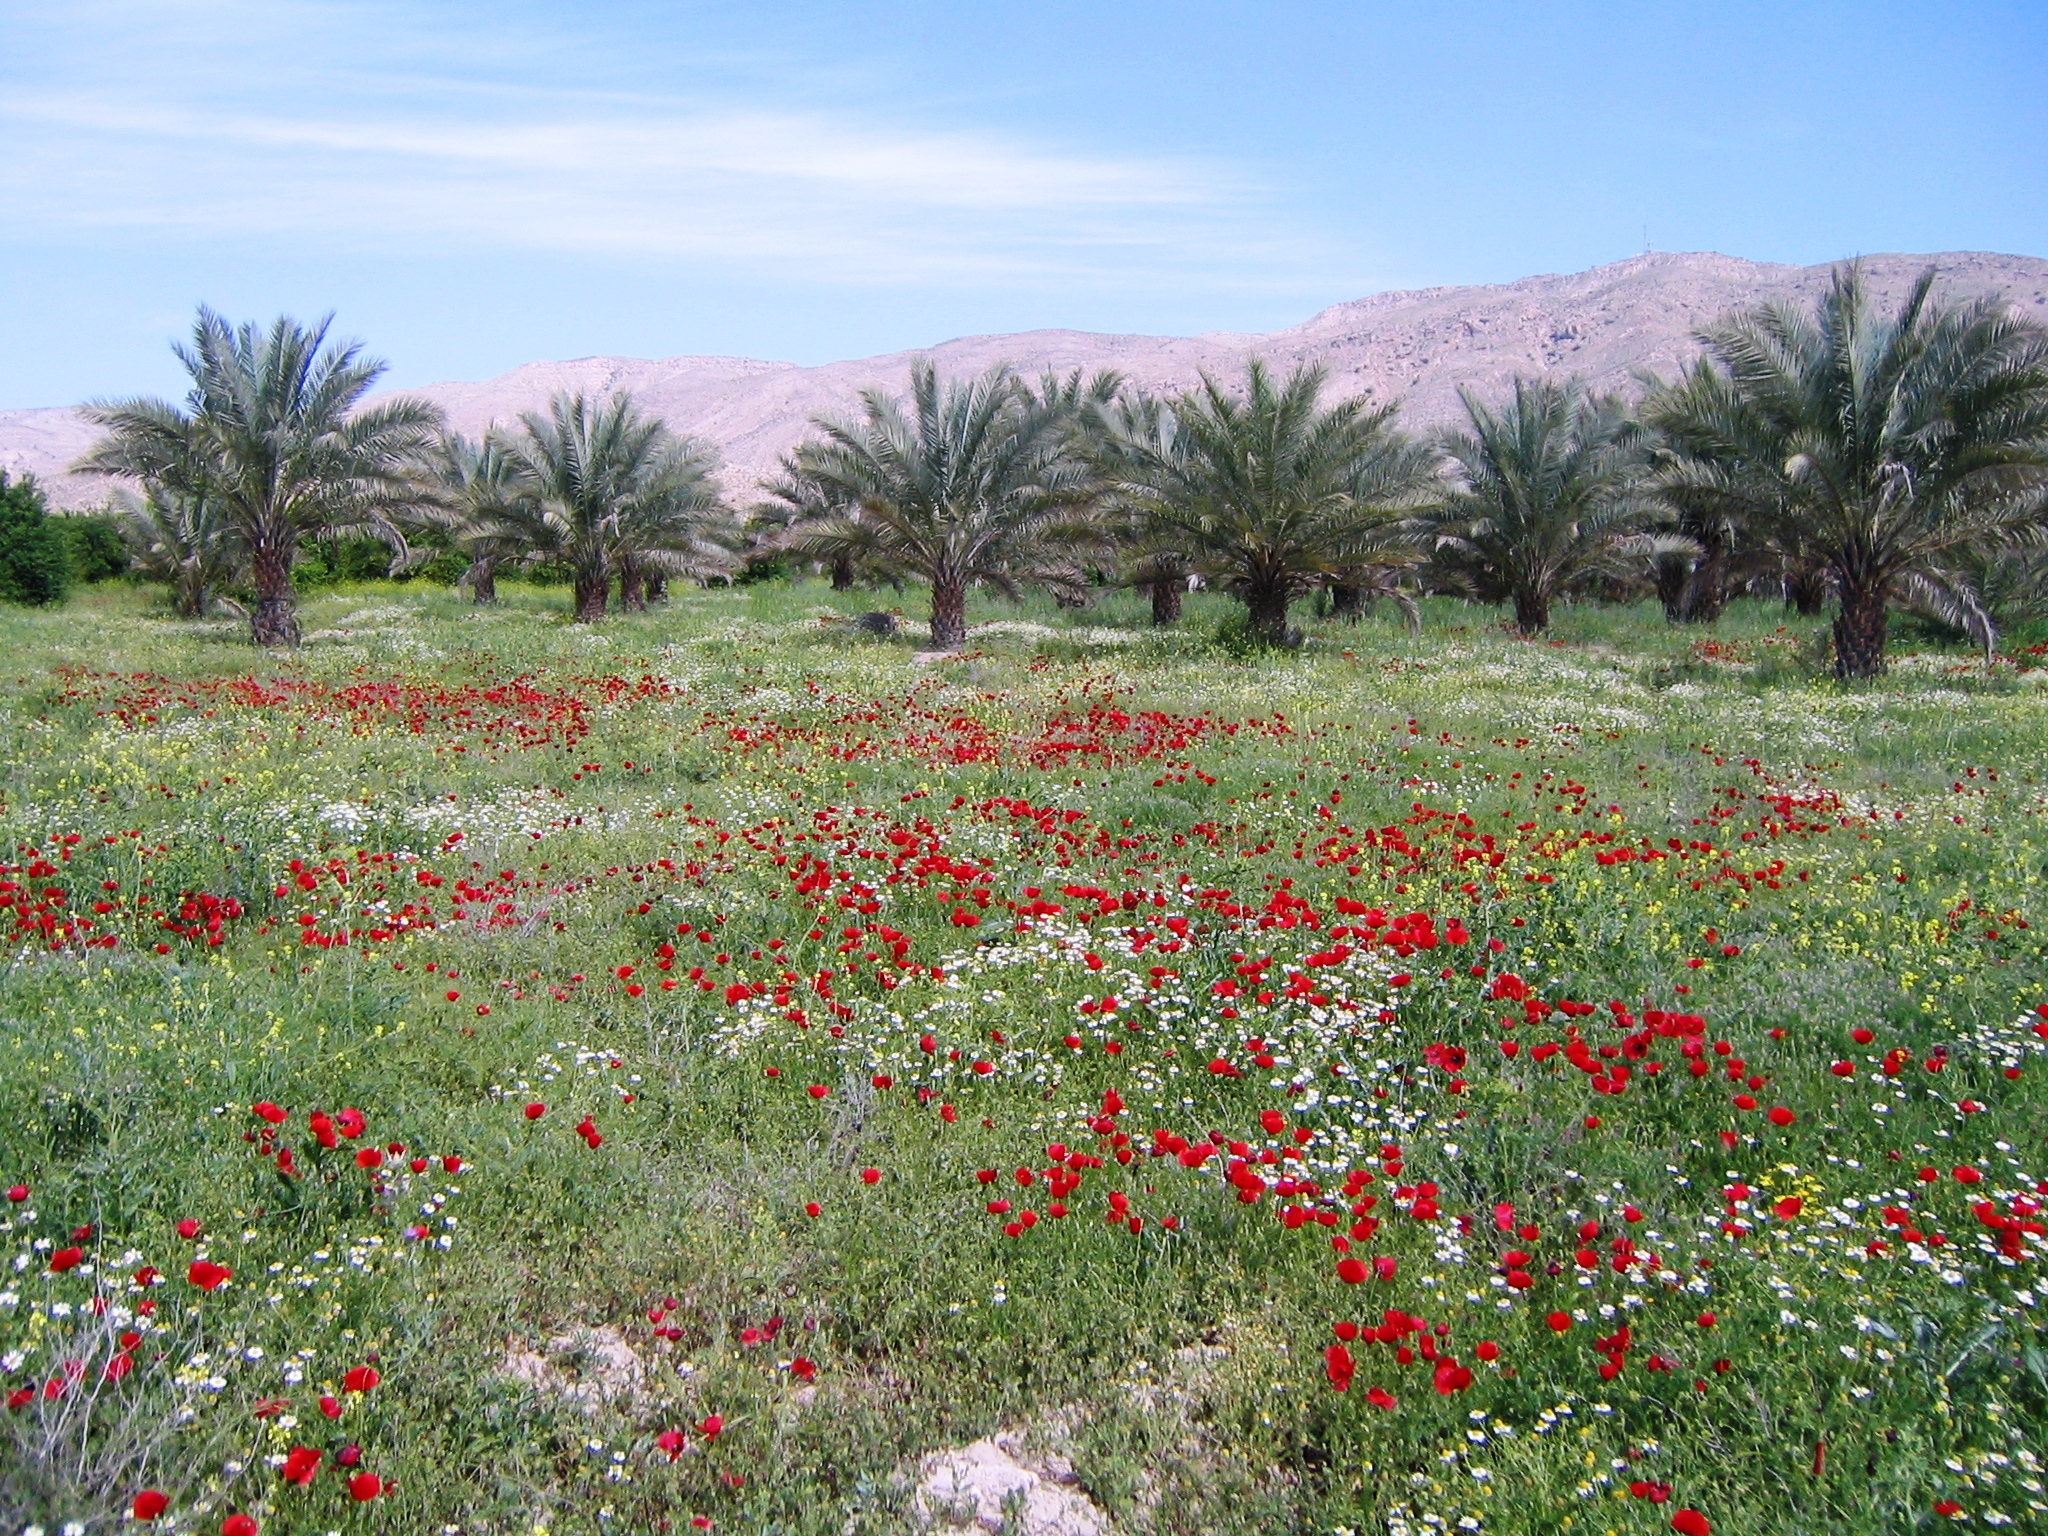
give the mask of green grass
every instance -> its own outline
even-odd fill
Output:
[[[1667,628],[1648,608],[1566,608],[1547,641],[1518,641],[1492,611],[1431,599],[1417,636],[1386,613],[1353,627],[1311,622],[1301,652],[1232,660],[1207,643],[1232,606],[1196,593],[1178,630],[1156,635],[1132,593],[1082,611],[976,602],[969,654],[935,663],[820,616],[923,607],[919,595],[778,584],[697,592],[590,631],[566,624],[562,592],[507,584],[490,612],[435,588],[374,583],[307,600],[299,654],[254,655],[238,626],[178,624],[137,588],[94,589],[59,611],[0,610],[0,881],[26,918],[0,968],[0,1183],[30,1187],[0,1218],[0,1364],[37,1398],[3,1420],[0,1516],[111,1532],[140,1488],[164,1489],[181,1532],[248,1511],[266,1532],[856,1531],[903,1531],[923,1455],[1021,1425],[1129,1532],[1654,1532],[1691,1507],[1720,1534],[1920,1529],[1951,1499],[1977,1523],[2038,1521],[2048,1365],[2038,1324],[2041,1236],[1984,1224],[2025,1220],[2044,1165],[2042,881],[2048,873],[2048,694],[2039,671],[1907,646],[1884,682],[1844,690],[1823,678],[1814,622],[1739,603],[1709,635]],[[1223,1164],[1152,1155],[1154,1132],[1278,1147],[1297,1127],[1330,1225],[1282,1223],[1277,1189],[1241,1201]],[[1441,1325],[1468,1386],[1355,1338],[1349,1390],[1334,1390],[1324,1351],[1391,1309]],[[1394,1278],[1346,1284],[1330,1241],[1368,1211],[1336,1196],[1351,1168],[1375,1175],[1360,1258],[1394,1258]],[[1546,1052],[1571,1023],[1632,1071],[1619,1094]],[[1364,908],[1432,918],[1430,949],[1366,940]],[[1102,1159],[1049,1214],[1048,1143]],[[632,1390],[595,1390],[602,1328],[634,1351]],[[1647,1011],[1702,1017],[1698,1079],[1676,1034],[1643,1033]],[[239,903],[214,947],[180,904],[201,894]],[[322,1150],[307,1117],[348,1107],[368,1129]],[[265,1155],[256,1103],[280,1105],[291,1176]],[[347,1446],[389,1488],[357,1503],[335,1463]],[[275,1465],[300,1445],[324,1453],[309,1487],[282,1482]],[[1090,1127],[1113,1088],[1131,1160]],[[186,1279],[199,1257],[234,1270],[210,1293]],[[1420,1181],[1437,1184],[1435,1220],[1402,1211]],[[1629,1325],[1619,1373],[1593,1343]],[[373,1171],[352,1153],[402,1143]]]

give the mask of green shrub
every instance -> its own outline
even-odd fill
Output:
[[[390,579],[452,587],[468,568],[468,558],[449,545],[445,535],[436,536],[431,532],[413,542],[411,552],[415,563],[393,572],[393,547],[373,537],[358,535],[313,540],[302,546],[293,569],[293,585],[302,592],[317,592],[352,583]]]
[[[293,584],[302,593],[324,590],[348,583],[384,579],[390,576],[393,554],[391,546],[370,537],[351,536],[311,540],[301,546],[292,571]]]
[[[1290,628],[1284,643],[1276,643],[1252,625],[1248,609],[1239,607],[1226,616],[1213,633],[1212,642],[1216,648],[1235,659],[1246,660],[1277,651],[1297,649],[1301,642],[1300,630]]]
[[[129,548],[114,517],[106,513],[62,515],[53,521],[69,546],[74,581],[84,584],[94,584],[127,574],[131,561]]]
[[[43,496],[32,476],[11,482],[5,472],[0,472],[0,601],[37,605],[61,604],[67,594],[73,576],[71,546],[49,516]]]

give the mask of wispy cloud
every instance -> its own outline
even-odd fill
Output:
[[[1261,227],[1259,190],[1234,168],[1190,159],[1101,152],[1073,143],[1027,141],[971,123],[832,100],[804,101],[804,74],[725,68],[689,94],[649,94],[531,78],[546,37],[502,38],[491,69],[455,69],[445,37],[392,23],[364,44],[308,60],[307,43],[332,48],[335,9],[302,5],[259,13],[217,3],[196,32],[166,33],[156,7],[119,7],[135,25],[94,28],[108,40],[88,79],[16,63],[0,109],[10,152],[0,160],[0,195],[14,218],[47,229],[138,229],[195,241],[304,236],[369,250],[503,247],[670,257],[843,280],[968,282],[1117,272],[1129,279],[1284,261],[1284,245]],[[44,34],[47,55],[61,61],[62,32]]]

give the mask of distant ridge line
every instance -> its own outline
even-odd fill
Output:
[[[1840,263],[1801,266],[1753,262],[1715,252],[1644,252],[1584,272],[1537,274],[1508,283],[1392,291],[1333,304],[1295,326],[1267,334],[1224,332],[1172,338],[1056,329],[960,337],[918,349],[815,366],[755,358],[693,355],[660,359],[602,356],[529,362],[483,382],[448,381],[401,392],[440,403],[455,427],[474,434],[538,406],[557,388],[627,389],[677,431],[709,440],[723,455],[726,495],[741,506],[756,498],[758,482],[802,436],[811,416],[849,411],[865,385],[902,389],[912,357],[930,356],[948,373],[976,372],[1003,361],[1026,373],[1112,366],[1155,392],[1186,389],[1205,371],[1228,379],[1254,354],[1284,369],[1311,360],[1327,366],[1333,395],[1399,399],[1406,424],[1426,428],[1456,416],[1461,383],[1484,395],[1499,394],[1516,373],[1579,372],[1599,388],[1625,389],[1641,369],[1670,374],[1696,353],[1693,330],[1728,310],[1775,298],[1810,301]],[[1880,254],[1860,258],[1875,293],[1890,302],[1930,263],[1948,293],[2003,292],[2020,310],[2048,322],[2048,259],[1980,252]],[[0,470],[36,474],[62,508],[96,504],[106,496],[105,484],[66,471],[93,438],[90,426],[71,408],[0,411]],[[396,350],[387,338],[366,338],[384,356]]]

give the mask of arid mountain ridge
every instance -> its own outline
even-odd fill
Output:
[[[1809,300],[1827,284],[1833,267],[1758,263],[1714,253],[1649,253],[1580,273],[1531,277],[1513,283],[1390,292],[1335,305],[1300,325],[1265,335],[1222,333],[1180,338],[1051,330],[959,338],[921,349],[817,366],[724,357],[592,358],[526,364],[487,381],[439,383],[404,392],[438,402],[455,427],[474,434],[538,405],[557,389],[630,390],[644,408],[720,449],[727,496],[740,506],[756,498],[756,484],[801,437],[811,416],[850,411],[863,387],[903,388],[911,358],[929,355],[947,374],[971,373],[1004,361],[1027,373],[1113,367],[1147,389],[1173,391],[1193,385],[1204,371],[1230,380],[1255,355],[1282,369],[1315,361],[1328,368],[1333,394],[1400,401],[1407,425],[1424,428],[1456,416],[1460,386],[1495,397],[1517,373],[1580,373],[1602,388],[1625,388],[1643,371],[1669,375],[1695,354],[1694,329],[1729,310],[1769,299]],[[1862,263],[1877,294],[1890,302],[1930,263],[1953,296],[2000,293],[2023,312],[2048,322],[2048,259],[1977,252],[1865,256]],[[66,471],[92,439],[92,428],[71,408],[0,411],[0,470],[38,475],[60,507],[86,506],[105,499],[105,484]]]

